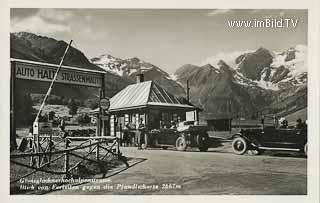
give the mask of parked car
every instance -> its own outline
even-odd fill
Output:
[[[244,154],[249,150],[253,150],[257,154],[265,150],[293,151],[303,152],[306,157],[307,155],[307,126],[299,129],[295,128],[278,128],[269,126],[269,127],[258,128],[248,129],[243,129],[237,134],[233,135],[232,140],[232,148],[235,154],[239,154],[240,155]]]
[[[167,128],[157,129],[151,130],[150,137],[150,145],[154,147],[160,147],[166,149],[172,146],[176,147],[177,150],[181,151],[185,151],[189,147],[197,147],[201,151],[207,151],[209,147],[209,137],[207,133],[207,127],[198,125],[193,121],[185,121],[178,124],[178,128]]]

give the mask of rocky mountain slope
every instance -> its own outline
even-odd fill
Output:
[[[169,74],[158,67],[150,63],[144,61],[136,57],[131,58],[127,59],[122,59],[105,54],[98,57],[92,58],[91,61],[94,64],[105,70],[118,75],[129,80],[134,81],[136,76],[136,74],[143,73],[145,80],[153,80],[166,89],[170,92],[174,94],[179,97],[185,97],[185,91],[183,87],[173,79],[171,78]]]
[[[106,77],[106,94],[110,97],[115,94],[129,84],[134,83],[136,74],[143,73],[146,80],[153,80],[173,94],[179,97],[185,96],[187,79],[190,83],[191,102],[205,109],[201,116],[205,119],[224,117],[258,117],[259,112],[283,114],[306,107],[307,103],[307,46],[299,45],[282,52],[274,52],[262,47],[252,51],[241,51],[219,54],[209,58],[199,65],[187,64],[177,69],[173,77],[155,65],[135,57],[127,59],[122,59],[106,54],[88,60],[86,56],[79,50],[72,47],[68,53],[64,64],[74,66],[92,69],[102,69],[107,70]],[[12,58],[31,60],[58,64],[66,46],[65,42],[46,37],[24,32],[10,34],[11,45],[10,52]],[[53,94],[66,97],[76,97],[82,99],[95,98],[98,93],[98,89],[58,84],[53,88]],[[45,93],[49,84],[36,81],[28,81],[18,80],[17,85],[17,92],[22,94],[26,92],[39,93]]]
[[[267,113],[279,113],[297,108],[301,108],[307,106],[307,50],[306,46],[300,45],[282,52],[274,52],[262,47],[254,51],[237,52],[226,54],[221,54],[209,58],[205,60],[204,65],[197,65],[187,64],[179,68],[175,73],[178,82],[185,86],[188,79],[191,87],[190,92],[192,102],[201,106],[206,110],[204,114],[206,118],[245,116],[257,116],[258,112],[267,111]]]
[[[57,40],[43,36],[39,36],[28,32],[10,33],[10,57],[15,58],[56,64],[59,64],[67,44],[66,42]],[[69,97],[75,97],[83,99],[91,98],[98,94],[98,90],[99,89],[60,84],[56,84],[52,93],[60,96]],[[81,51],[71,46],[64,61],[64,65],[74,66],[84,68],[96,70],[101,70],[99,67],[91,63]],[[112,96],[131,82],[115,74],[108,73],[105,75],[106,79],[106,94],[111,97]],[[44,94],[50,84],[36,81],[17,80],[17,92],[23,92],[40,93]]]

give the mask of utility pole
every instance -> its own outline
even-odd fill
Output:
[[[190,94],[189,93],[190,89],[189,84],[189,80],[187,80],[187,100],[189,103],[190,99]]]

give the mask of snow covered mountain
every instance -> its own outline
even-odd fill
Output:
[[[112,56],[108,54],[104,54],[100,56],[92,58],[91,61],[94,64],[108,71],[116,74],[120,76],[129,76],[138,72],[143,73],[151,70],[154,69],[160,73],[165,75],[169,77],[169,75],[156,66],[150,63],[144,61],[136,57],[131,58],[127,59],[122,59],[115,57]]]
[[[255,51],[240,51],[229,53],[223,53],[207,58],[202,64],[211,64],[217,69],[219,69],[219,61],[222,61],[235,70],[234,78],[237,83],[242,85],[251,86],[255,85],[265,89],[277,90],[290,87],[291,86],[297,86],[306,84],[307,80],[307,47],[304,45],[299,45],[282,52],[273,52],[267,49],[261,47]]]
[[[127,59],[122,59],[106,54],[91,59],[92,63],[123,78],[127,78],[134,82],[136,73],[144,73],[145,80],[153,80],[177,96],[185,96],[186,83],[188,79],[190,83],[190,88],[191,102],[204,109],[205,118],[233,116],[241,114],[249,115],[254,112],[272,105],[272,111],[277,112],[285,111],[289,108],[297,108],[297,98],[302,98],[299,102],[299,106],[306,106],[307,60],[307,48],[303,45],[299,45],[282,52],[274,52],[262,47],[255,50],[240,51],[229,53],[222,53],[208,58],[198,65],[187,64],[177,69],[174,75],[170,75],[158,67],[148,62],[142,60],[136,57]],[[299,87],[299,92],[295,90]],[[278,103],[281,99],[282,104]]]
[[[91,59],[91,62],[108,71],[116,74],[120,76],[124,75],[125,72],[124,67],[126,64],[122,62],[122,60],[118,58],[112,56],[108,54],[104,54],[106,55],[101,55],[100,57],[96,57]]]
[[[127,59],[122,59],[112,56],[108,54],[103,54],[103,55],[91,59],[92,63],[108,71],[124,78],[130,79],[134,82],[136,74],[143,73],[145,80],[151,80],[155,81],[170,92],[174,93],[178,96],[183,97],[185,96],[185,92],[183,86],[173,79],[169,74],[158,67],[152,64],[135,57]]]
[[[135,82],[136,73],[144,73],[145,80],[153,80],[172,93],[179,97],[185,96],[186,80],[190,81],[190,97],[192,103],[204,109],[205,118],[222,117],[233,117],[241,115],[256,116],[253,112],[268,108],[273,113],[289,112],[305,107],[307,103],[307,46],[299,45],[281,52],[274,52],[262,47],[256,50],[239,51],[231,53],[223,53],[208,58],[198,65],[187,64],[176,70],[175,75],[170,75],[157,66],[136,57],[127,59],[120,59],[107,54],[88,60],[84,53],[74,48],[70,48],[70,54],[65,61],[66,65],[96,69],[98,66],[108,71],[106,75],[106,94],[111,97],[126,86]],[[67,43],[50,38],[29,33],[10,33],[10,57],[42,62],[59,63],[60,57]],[[96,91],[90,90],[83,91],[83,87],[75,87],[61,84],[55,86],[54,94],[66,97],[76,97],[84,99],[95,97]],[[32,82],[18,81],[17,85],[19,92],[43,93],[47,89],[46,85],[36,81]]]
[[[272,106],[272,112],[278,112],[285,111],[289,108],[298,108],[307,105],[307,47],[303,45],[299,45],[282,52],[274,52],[262,47],[254,51],[239,51],[231,53],[222,53],[208,58],[198,65],[188,64],[181,66],[175,73],[176,80],[185,87],[188,79],[191,87],[190,92],[192,102],[204,108],[207,113],[206,117],[209,118],[229,115],[233,116],[240,113],[257,111]],[[301,98],[298,102],[296,98]]]

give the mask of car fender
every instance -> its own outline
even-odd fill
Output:
[[[195,136],[196,140],[196,144],[199,146],[204,144],[206,145],[210,144],[208,143],[209,139],[209,136],[206,134],[199,134]],[[204,136],[205,140],[202,140],[202,139]]]
[[[248,137],[245,135],[241,133],[238,133],[234,134],[231,138],[232,140],[238,137],[240,137],[246,140],[248,144],[253,146],[254,147],[258,147],[258,145],[260,144],[256,143]]]
[[[232,140],[238,137],[241,137],[247,140],[246,136],[244,136],[240,133],[237,133],[233,135],[232,136],[231,138]]]

